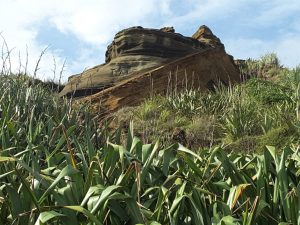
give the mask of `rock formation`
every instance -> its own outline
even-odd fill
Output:
[[[218,47],[224,49],[224,45],[221,42],[219,38],[217,38],[207,26],[204,25],[200,27],[192,37],[200,42],[204,43],[209,46],[214,48]]]
[[[214,90],[214,86],[218,86],[219,82],[225,85],[229,85],[230,83],[239,82],[239,73],[231,58],[222,49],[207,49],[205,51],[194,53],[185,57],[175,60],[162,66],[132,77],[119,83],[112,87],[108,88],[93,95],[82,98],[77,101],[79,103],[86,103],[91,104],[91,110],[96,113],[100,113],[104,115],[117,110],[124,106],[133,106],[138,104],[146,98],[151,96],[153,94],[166,93],[166,94],[178,91],[183,88],[199,88],[203,90]]]
[[[85,71],[81,74],[70,77],[68,82],[61,93],[61,96],[65,95],[84,96],[92,94],[104,89],[110,87],[123,80],[132,77],[138,73],[141,73],[160,66],[179,58],[211,47],[215,48],[223,46],[219,39],[215,37],[208,27],[202,25],[197,32],[193,36],[193,38],[184,36],[175,32],[174,27],[165,27],[161,29],[147,29],[140,27],[134,27],[120,31],[116,34],[114,39],[111,44],[107,47],[105,64],[100,65]]]
[[[67,84],[60,94],[62,96],[71,96],[80,97],[92,95],[79,100],[92,102],[99,106],[94,106],[96,111],[104,107],[106,111],[113,111],[125,105],[131,105],[136,104],[151,93],[162,93],[171,88],[178,88],[184,84],[184,86],[207,89],[212,89],[215,84],[220,81],[225,84],[239,81],[239,74],[238,70],[235,66],[232,57],[226,54],[224,46],[208,27],[202,25],[192,37],[186,37],[180,34],[176,33],[173,27],[166,27],[159,29],[148,29],[140,27],[134,27],[123,30],[116,34],[113,41],[107,48],[105,56],[106,62],[77,75],[71,76]]]

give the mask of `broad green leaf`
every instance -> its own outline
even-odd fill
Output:
[[[198,155],[194,152],[186,148],[180,144],[179,143],[178,151],[181,151],[189,154],[193,156],[201,162],[204,160]]]
[[[65,135],[62,135],[57,144],[55,148],[47,158],[46,161],[49,161],[59,150],[64,143],[65,143],[66,139]],[[67,131],[66,132],[67,136],[69,136],[74,132],[77,127],[77,125],[72,125],[74,126],[69,127]]]
[[[47,212],[42,212],[39,217],[38,220],[39,220],[43,223],[45,223],[52,219],[57,217],[61,217],[65,215],[59,213],[55,211],[45,211]]]
[[[105,209],[100,209],[100,207],[109,197],[112,193],[120,187],[121,186],[113,185],[111,186],[110,186],[104,189],[102,193],[94,207],[91,211],[92,214],[96,214],[98,210],[103,210]]]
[[[90,212],[84,208],[80,206],[64,206],[64,208],[70,209],[84,214],[87,217],[96,224],[98,225],[102,225],[102,223]]]
[[[69,176],[73,174],[78,173],[78,170],[75,170],[71,165],[67,165],[60,173],[49,187],[40,198],[39,200],[39,204],[41,204],[45,199],[52,191],[57,185],[65,176]]]
[[[131,219],[132,219],[134,223],[143,223],[145,222],[143,216],[143,215],[139,206],[138,206],[136,201],[132,199],[128,199],[127,198],[126,203],[128,207],[129,213],[130,211]]]
[[[220,225],[239,225],[238,220],[239,222],[239,220],[231,216],[226,216],[222,218],[219,224]]]
[[[159,144],[157,141],[156,143],[152,149],[152,151],[150,155],[146,161],[143,167],[142,166],[141,177],[141,184],[143,187],[144,182],[146,178],[149,174],[148,173],[154,158],[158,150]]]

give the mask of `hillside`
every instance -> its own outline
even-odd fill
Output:
[[[99,117],[91,114],[90,105],[79,105],[72,109],[73,99],[61,99],[41,84],[33,85],[27,77],[1,75],[0,122],[0,224],[7,224],[149,224],[226,224],[277,224],[282,223],[297,224],[299,220],[298,214],[299,178],[299,88],[300,72],[299,68],[289,70],[273,63],[274,55],[268,55],[259,60],[251,60],[243,61],[242,74],[253,78],[241,84],[232,86],[217,85],[210,91],[191,89],[171,92],[163,95],[154,95],[138,106],[121,109],[99,125]],[[257,71],[265,71],[260,74],[261,78],[254,77]]]
[[[134,120],[136,134],[146,142],[159,139],[168,144],[179,142],[191,148],[210,148],[217,144],[223,144],[228,151],[237,151],[242,148],[245,152],[262,152],[265,145],[272,145],[280,148],[299,139],[298,134],[292,121],[296,123],[298,117],[297,108],[299,103],[297,99],[299,69],[288,70],[273,62],[278,60],[274,54],[264,56],[259,60],[246,60],[241,66],[242,76],[251,78],[241,84],[227,87],[220,83],[215,85],[213,91],[207,92],[192,88],[188,88],[183,91],[174,90],[166,94],[153,96],[144,101],[139,107],[125,107],[111,116],[112,122],[111,127],[124,127],[126,132],[130,120]],[[260,77],[253,76],[256,72]],[[179,133],[182,138],[177,138]]]

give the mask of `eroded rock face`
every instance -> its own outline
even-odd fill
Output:
[[[175,33],[175,31],[174,27],[164,27],[159,30],[161,31],[171,33]]]
[[[216,37],[208,27],[204,25],[203,25],[199,27],[199,28],[192,37],[193,38],[214,48],[218,47],[224,49],[224,45],[221,43],[220,39]]]
[[[240,82],[240,77],[239,72],[233,61],[232,57],[226,54],[224,50],[220,48],[215,48],[197,52],[179,59],[173,61],[162,66],[137,75],[127,80],[121,82],[112,87],[108,88],[93,95],[76,100],[78,104],[85,103],[91,104],[91,111],[100,116],[103,117],[125,106],[134,106],[140,104],[144,99],[149,97],[154,94],[167,94],[184,89],[199,88],[203,90],[207,90],[212,88],[220,83],[227,85]]]
[[[133,27],[128,29],[123,30],[117,33],[112,43],[108,47],[106,54],[106,63],[109,63],[110,61],[119,57],[128,56],[140,56],[151,57],[166,58],[170,59],[184,56],[197,50],[198,49],[202,49],[207,46],[200,41],[198,41],[193,38],[185,37],[180,34],[175,33],[173,28],[163,28],[159,30],[155,29],[147,29],[140,27]]]
[[[197,32],[191,37],[186,37],[180,34],[176,33],[173,27],[167,27],[160,29],[148,29],[140,27],[134,27],[123,30],[116,34],[113,41],[108,47],[105,55],[106,59],[105,64],[99,65],[86,71],[81,74],[70,77],[68,82],[60,94],[62,96],[66,95],[68,96],[72,95],[76,97],[90,95],[98,92],[109,87],[113,86],[122,81],[126,80],[155,68],[157,68],[182,57],[209,49],[220,48],[224,52],[224,46],[217,37],[213,34],[209,28],[205,26],[201,26]]]

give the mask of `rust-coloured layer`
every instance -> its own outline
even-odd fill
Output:
[[[79,103],[91,103],[92,109],[94,113],[99,113],[106,115],[111,112],[113,112],[125,106],[131,106],[139,104],[142,101],[153,94],[164,93],[188,87],[198,88],[205,90],[211,88],[212,84],[216,84],[221,81],[223,84],[235,83],[240,81],[239,71],[234,64],[232,58],[222,49],[207,49],[185,57],[184,57],[145,73],[137,75],[114,86],[93,95],[82,98],[76,101]]]

